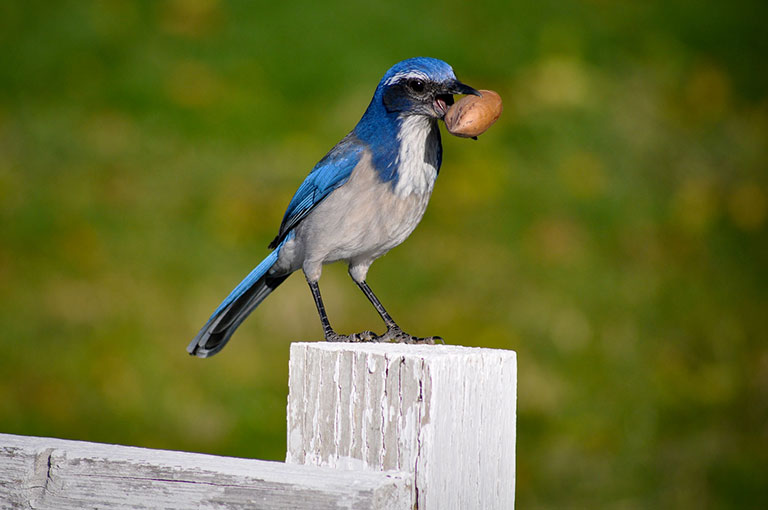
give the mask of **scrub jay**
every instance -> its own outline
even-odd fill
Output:
[[[222,349],[236,329],[257,306],[293,272],[302,269],[311,290],[327,341],[392,341],[414,343],[433,343],[441,337],[417,338],[404,332],[391,317],[365,281],[367,273],[373,261],[404,241],[419,223],[426,209],[442,161],[442,147],[438,123],[453,103],[453,94],[481,94],[473,88],[459,82],[449,64],[433,58],[418,57],[401,61],[388,70],[377,86],[371,102],[356,127],[321,159],[301,184],[289,204],[278,233],[269,246],[273,250],[224,300],[188,346],[188,353],[203,358],[212,356]],[[368,331],[347,335],[338,334],[330,325],[318,286],[323,264],[342,260],[349,264],[349,274],[373,305],[385,323],[387,331],[380,336]]]

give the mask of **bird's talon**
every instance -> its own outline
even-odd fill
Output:
[[[367,330],[362,332],[351,335],[355,338],[354,342],[374,342],[378,341],[378,337],[374,332]]]
[[[381,337],[370,331],[366,330],[358,333],[353,333],[349,335],[344,335],[331,331],[333,332],[326,333],[325,337],[326,341],[330,342],[353,343],[378,342]]]
[[[411,335],[398,328],[391,328],[383,335],[379,337],[376,341],[412,344],[426,344],[431,345],[435,344],[437,339],[444,344],[443,339],[438,336],[424,337],[424,338]]]
[[[436,342],[436,340],[440,340],[444,345],[444,342],[441,337],[437,336],[427,337],[422,338],[416,337],[411,336],[410,340],[405,343],[417,344],[421,344],[434,345]]]
[[[343,335],[333,332],[326,332],[325,337],[326,342],[351,342],[349,336]]]

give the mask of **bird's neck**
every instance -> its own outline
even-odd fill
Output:
[[[371,152],[372,161],[381,181],[392,183],[393,191],[399,195],[406,195],[412,193],[430,193],[441,164],[442,150],[439,128],[435,119],[417,115],[405,115],[387,112],[382,106],[372,104],[354,130],[356,136],[367,145]]]

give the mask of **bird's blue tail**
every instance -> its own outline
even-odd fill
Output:
[[[219,352],[226,344],[237,328],[258,305],[278,286],[291,274],[289,273],[277,276],[269,276],[268,272],[276,262],[284,241],[253,270],[227,297],[219,306],[188,346],[187,351],[192,355],[202,358],[207,358]]]

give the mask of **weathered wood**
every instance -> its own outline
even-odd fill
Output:
[[[516,409],[516,354],[511,351],[459,347],[388,344],[296,343],[291,346],[289,386],[287,462],[350,469],[407,471],[414,473],[418,510],[483,509],[510,509],[514,506]]]
[[[104,509],[323,509],[412,509],[412,478],[411,474],[355,472],[255,460],[54,439],[0,434],[0,509],[26,508],[59,510]]]

